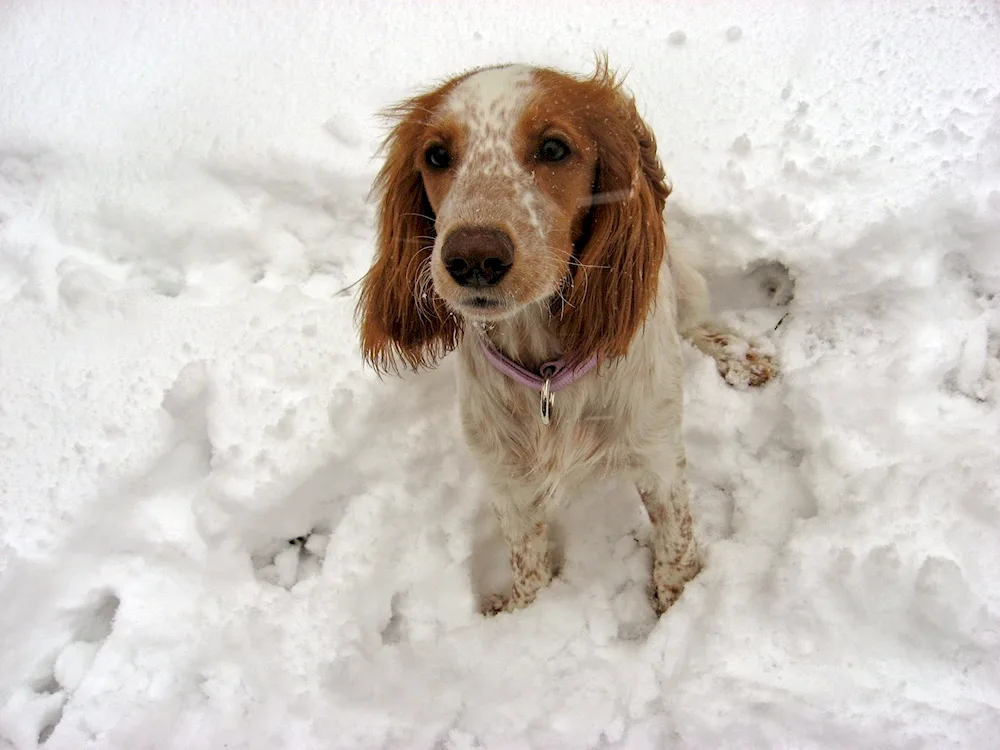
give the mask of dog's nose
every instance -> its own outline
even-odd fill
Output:
[[[446,237],[442,247],[442,261],[451,277],[462,287],[485,288],[496,284],[509,272],[514,260],[514,245],[508,234],[498,229],[482,227],[468,227],[455,230]]]

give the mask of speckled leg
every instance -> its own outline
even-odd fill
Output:
[[[539,591],[551,582],[553,575],[549,546],[549,529],[540,503],[531,503],[526,507],[498,503],[495,507],[509,551],[514,584],[509,595],[494,595],[487,598],[483,608],[484,614],[494,614],[504,611],[508,612],[525,607],[533,602]]]
[[[653,527],[651,542],[653,557],[653,570],[652,575],[654,603],[658,613],[662,614],[678,599],[686,583],[695,577],[701,568],[689,504],[689,495],[685,472],[685,461],[683,457],[678,461],[676,471],[665,481],[664,477],[651,471],[644,472],[638,477],[637,487]]]

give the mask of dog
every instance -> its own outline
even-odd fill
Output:
[[[362,352],[367,363],[381,372],[426,368],[457,349],[461,423],[467,443],[490,483],[497,516],[509,550],[514,583],[509,593],[487,597],[484,613],[509,612],[530,604],[554,576],[549,547],[549,518],[552,510],[589,476],[623,473],[632,478],[652,525],[652,601],[659,614],[667,610],[701,568],[692,524],[682,431],[682,336],[717,361],[719,372],[732,384],[759,387],[777,375],[776,360],[735,331],[708,320],[708,290],[702,275],[667,243],[663,212],[670,191],[652,133],[605,59],[590,77],[575,77],[552,69],[515,65],[475,69],[402,103],[387,113],[395,124],[384,145],[386,158],[374,186],[379,199],[376,255],[362,283],[358,306]]]

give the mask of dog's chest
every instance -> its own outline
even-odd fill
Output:
[[[473,451],[488,463],[496,466],[507,478],[528,482],[546,482],[576,478],[595,473],[611,473],[627,466],[634,451],[630,443],[627,419],[602,399],[595,397],[583,383],[575,384],[555,395],[550,424],[544,424],[541,417],[540,394],[528,388],[504,383],[497,387],[474,388],[465,393],[463,401],[463,423],[467,439]]]

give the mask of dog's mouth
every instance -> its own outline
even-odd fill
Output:
[[[481,320],[497,320],[505,317],[511,313],[512,309],[510,301],[491,296],[479,295],[471,295],[455,302],[454,306],[460,314],[466,317]]]
[[[464,305],[473,309],[480,310],[493,310],[507,306],[501,301],[493,298],[478,296],[474,296],[464,301]]]

